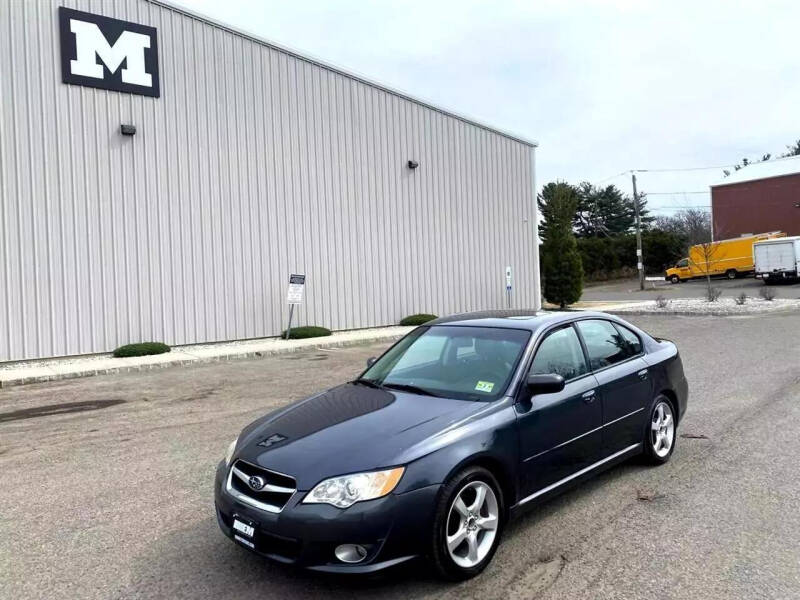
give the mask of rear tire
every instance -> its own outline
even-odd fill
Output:
[[[646,423],[644,435],[644,454],[646,462],[655,465],[660,465],[668,462],[675,448],[677,436],[677,428],[675,416],[675,408],[670,400],[665,395],[658,395],[654,401],[650,413],[650,417]]]
[[[738,272],[734,269],[730,269],[726,271],[726,275],[729,280],[733,280],[737,278],[738,274]]]
[[[435,509],[430,553],[431,561],[439,576],[452,581],[461,581],[474,577],[484,570],[491,560],[499,544],[505,517],[505,507],[501,489],[492,473],[482,467],[474,466],[460,471],[443,486]]]

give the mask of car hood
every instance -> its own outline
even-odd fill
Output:
[[[299,490],[307,490],[323,479],[342,474],[373,470],[396,465],[400,454],[414,445],[421,454],[425,454],[423,441],[487,406],[481,402],[431,397],[396,391],[382,390],[354,384],[345,384],[298,402],[255,421],[242,432],[235,457],[296,478]]]

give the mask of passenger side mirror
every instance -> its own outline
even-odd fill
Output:
[[[371,357],[367,359],[366,364],[367,368],[371,367],[377,360],[377,358],[375,357]]]
[[[554,374],[532,374],[528,376],[527,383],[528,390],[533,395],[561,392],[565,386],[564,378],[560,375]]]

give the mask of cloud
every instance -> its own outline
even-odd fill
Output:
[[[792,1],[752,2],[635,2],[631,1],[427,2],[408,0],[401,2],[312,1],[308,2],[185,0],[181,3],[220,20],[319,57],[447,107],[541,142],[537,160],[538,180],[599,181],[621,171],[640,168],[689,167],[733,163],[745,156],[754,158],[766,152],[777,153],[800,136],[800,54],[796,50],[796,25],[800,20],[800,3]],[[648,191],[698,191],[722,176],[719,170],[640,176],[640,187]],[[652,207],[708,203],[705,195],[650,197]],[[629,177],[609,180],[629,187]]]

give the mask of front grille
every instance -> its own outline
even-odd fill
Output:
[[[226,487],[227,491],[239,501],[269,512],[277,513],[282,510],[296,490],[296,480],[292,477],[256,466],[238,459],[231,468],[228,475]],[[250,483],[252,478],[258,478],[264,485],[259,489],[254,488]]]

